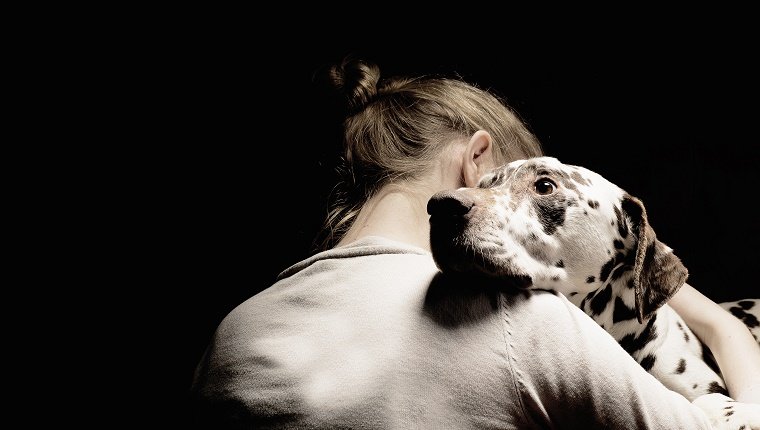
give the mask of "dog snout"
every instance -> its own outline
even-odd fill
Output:
[[[428,214],[438,216],[462,216],[468,213],[475,204],[474,200],[464,193],[456,191],[442,191],[433,195],[428,202],[427,207]]]

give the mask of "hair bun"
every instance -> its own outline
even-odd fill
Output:
[[[344,97],[350,112],[355,112],[360,110],[376,96],[377,92],[377,87],[380,77],[380,70],[377,65],[363,60],[347,57],[342,60],[340,64],[333,65],[329,71],[329,81]]]

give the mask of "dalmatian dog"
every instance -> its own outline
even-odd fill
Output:
[[[563,164],[552,156],[513,161],[483,176],[477,188],[464,188],[436,193],[428,203],[431,249],[437,265],[444,272],[470,273],[509,282],[525,288],[552,290],[563,294],[607,331],[645,369],[667,386],[701,407],[719,428],[741,428],[733,418],[760,417],[760,406],[736,402],[728,397],[725,384],[708,350],[667,302],[687,279],[688,271],[670,247],[659,241],[650,225],[643,203],[600,175],[582,167]],[[760,299],[747,299],[720,304],[744,322],[756,338],[760,338]]]

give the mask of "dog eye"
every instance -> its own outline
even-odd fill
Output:
[[[553,193],[556,189],[556,184],[552,180],[545,178],[537,180],[534,184],[534,189],[537,194],[542,195],[548,195]]]

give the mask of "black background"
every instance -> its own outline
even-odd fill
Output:
[[[349,35],[332,38],[314,34],[272,46],[262,35],[253,40],[235,31],[166,39],[145,61],[152,96],[145,102],[146,120],[159,125],[144,156],[154,173],[143,200],[152,240],[145,244],[145,264],[160,269],[152,295],[169,322],[164,341],[176,357],[171,368],[181,395],[190,385],[192,372],[217,324],[233,307],[270,285],[281,270],[311,254],[313,239],[324,217],[326,197],[333,181],[332,161],[339,144],[338,118],[312,82],[313,72],[351,52],[377,62],[385,76],[400,74],[456,74],[503,97],[518,112],[544,144],[545,154],[594,170],[643,200],[658,238],[673,248],[690,271],[689,283],[716,301],[760,296],[756,286],[757,254],[756,187],[758,103],[758,70],[751,45],[739,39],[687,38],[641,45],[635,38],[625,44],[600,40],[596,45],[551,42],[542,44],[513,35],[503,44],[443,43],[425,39],[362,44]]]

